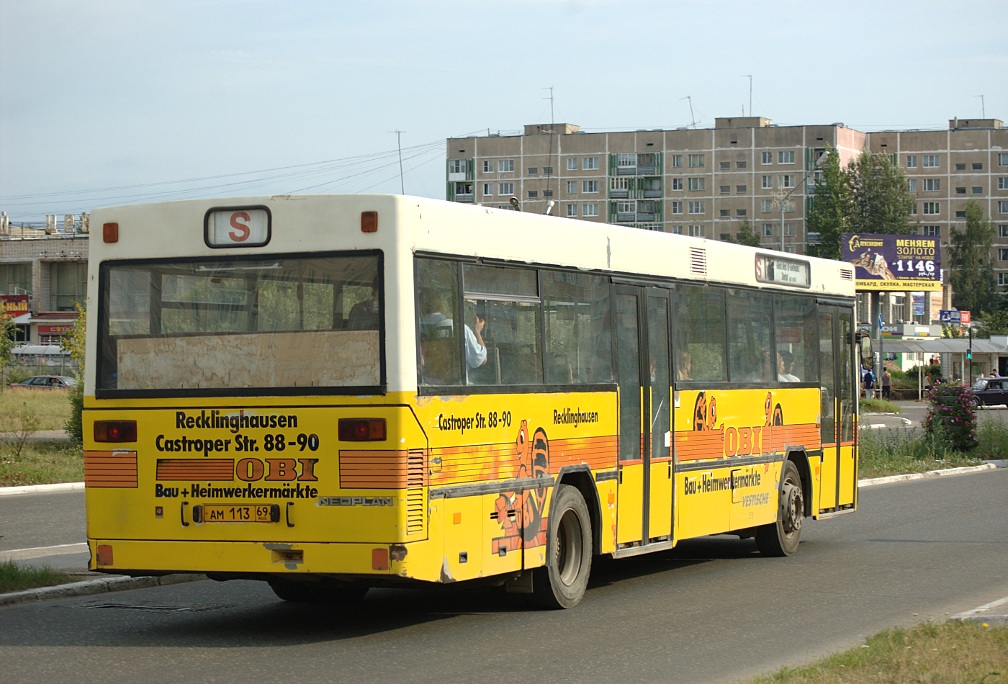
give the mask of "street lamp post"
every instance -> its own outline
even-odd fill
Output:
[[[785,192],[785,188],[781,187],[773,191],[774,203],[780,208],[780,251],[785,251],[784,242],[784,216],[786,208],[793,205],[789,203],[789,199],[793,193],[805,184],[807,180],[820,166],[828,157],[828,151],[821,154],[816,160],[812,167],[806,172],[798,183],[790,189]]]

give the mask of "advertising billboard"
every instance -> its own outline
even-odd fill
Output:
[[[890,235],[855,233],[841,235],[841,259],[855,266],[856,291],[941,291],[941,270],[938,238],[914,235]]]

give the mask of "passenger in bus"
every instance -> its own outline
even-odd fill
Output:
[[[691,355],[689,350],[684,349],[679,352],[676,373],[676,377],[678,381],[687,381],[692,380],[691,373]]]
[[[443,313],[445,308],[443,296],[435,292],[428,297],[428,312],[422,315],[420,321],[422,347],[421,352],[421,363],[426,365],[424,346],[428,346],[425,341],[444,339],[454,339],[453,321]],[[485,326],[485,319],[475,313],[473,326],[464,325],[464,338],[466,364],[468,368],[476,369],[486,363],[487,357],[487,350],[482,337],[482,332]]]
[[[781,382],[800,382],[799,378],[793,374],[794,362],[794,358],[793,353],[787,350],[778,351],[778,380]]]
[[[350,329],[358,330],[365,329],[377,329],[379,321],[378,296],[378,276],[376,275],[371,284],[371,293],[368,298],[354,305],[350,312],[348,321]]]

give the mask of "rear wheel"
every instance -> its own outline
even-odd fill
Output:
[[[779,495],[778,515],[776,522],[760,526],[756,531],[756,541],[758,549],[763,555],[780,557],[792,555],[798,548],[804,511],[804,495],[798,469],[792,461],[788,460],[784,464],[782,470],[782,483]]]
[[[577,488],[567,485],[559,485],[555,492],[548,523],[546,566],[533,570],[533,600],[543,608],[571,608],[578,604],[586,591],[592,560],[592,537],[589,512],[583,497]]]
[[[301,581],[284,578],[274,578],[267,581],[271,588],[278,597],[285,601],[299,603],[313,603],[346,604],[357,602],[367,593],[370,587],[361,584],[320,580],[316,581]]]

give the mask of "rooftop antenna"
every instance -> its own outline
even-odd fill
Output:
[[[684,98],[680,99],[685,99],[689,101],[689,105],[691,114],[691,127],[696,128],[696,122],[693,113],[692,105],[691,100],[691,96],[688,95]]]
[[[985,114],[984,99],[984,95],[981,94],[974,97],[979,97],[981,101],[981,106],[982,114],[981,118],[986,118]]]
[[[742,77],[747,77],[749,80],[749,116],[752,117],[752,74],[746,74]]]
[[[401,189],[401,194],[405,195],[404,189],[403,170],[402,165],[401,144],[401,140],[400,138],[402,131],[396,130],[395,132],[397,136],[397,143],[399,162],[400,173]]]

